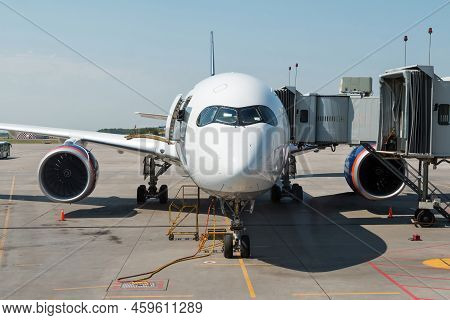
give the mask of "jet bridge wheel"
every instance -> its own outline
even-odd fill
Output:
[[[418,209],[415,214],[416,219],[418,224],[422,227],[431,227],[435,222],[435,218],[434,214],[431,210],[425,209]]]
[[[158,197],[161,204],[166,204],[168,200],[168,186],[166,185],[161,185],[161,188],[160,186]]]
[[[226,234],[225,234],[223,239],[224,243],[224,257],[228,259],[234,258],[233,257],[233,253],[234,249],[233,242],[233,234],[229,233],[228,233]]]
[[[137,203],[140,204],[144,204],[146,200],[147,196],[147,190],[145,185],[140,185],[137,189]]]
[[[301,186],[297,184],[293,184],[292,187],[292,198],[296,201],[298,202],[303,201],[303,190]]]

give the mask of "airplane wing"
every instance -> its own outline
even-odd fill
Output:
[[[139,135],[135,138],[128,136],[96,132],[54,128],[24,125],[12,124],[6,124],[0,123],[0,130],[8,131],[12,136],[16,136],[20,132],[31,133],[66,139],[73,139],[85,143],[91,143],[109,146],[121,150],[132,151],[147,154],[151,154],[164,161],[175,164],[181,163],[176,149],[176,145],[161,137],[156,138],[151,136],[145,136]]]
[[[144,118],[147,118],[161,120],[167,120],[168,116],[166,115],[153,114],[141,112],[136,112],[134,113]]]

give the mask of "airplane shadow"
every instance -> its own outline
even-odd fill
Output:
[[[388,247],[384,240],[370,230],[370,226],[381,225],[411,224],[411,218],[413,211],[406,208],[410,206],[415,207],[416,195],[402,195],[392,201],[369,201],[353,193],[343,193],[313,198],[305,193],[305,204],[296,203],[288,200],[279,204],[272,204],[269,199],[260,199],[255,208],[255,214],[245,216],[245,221],[248,233],[251,238],[252,258],[264,262],[287,269],[309,272],[327,272],[338,270],[368,262],[384,254]],[[389,207],[396,205],[403,204],[392,220],[386,218]],[[356,212],[359,210],[368,210],[370,213]]]
[[[135,199],[127,198],[121,198],[113,196],[111,197],[89,197],[73,205],[77,209],[71,210],[72,209],[70,204],[60,206],[66,208],[66,217],[77,219],[78,218],[126,218],[135,216],[137,213],[136,209],[138,206]],[[56,205],[57,203],[52,201],[43,195],[24,195],[16,194],[12,196],[12,201],[23,201],[47,203],[53,203]],[[0,200],[9,201],[9,195],[0,194]],[[84,209],[83,206],[90,206]],[[148,202],[144,207],[150,204]],[[95,209],[91,207],[95,205]]]
[[[131,218],[137,214],[137,209],[149,209],[161,211],[169,211],[169,205],[173,199],[168,199],[168,204],[162,204],[156,199],[149,199],[145,204],[141,205],[137,204],[135,198],[123,198],[114,196],[108,197],[96,197],[95,196],[86,198],[72,205],[77,209],[72,210],[71,204],[61,205],[67,208],[66,217],[75,219],[90,218]],[[12,201],[24,201],[58,204],[52,201],[43,195],[24,195],[16,194],[12,196]],[[209,205],[209,198],[200,198],[200,213],[206,213]],[[10,195],[0,194],[0,200],[9,201]],[[189,200],[191,204],[195,200]],[[83,206],[89,206],[84,209]]]
[[[305,203],[297,203],[287,199],[277,204],[271,202],[268,194],[261,196],[256,203],[254,213],[242,216],[251,240],[252,254],[251,258],[287,269],[310,272],[328,272],[361,264],[377,258],[386,252],[387,246],[384,240],[370,230],[370,226],[409,224],[413,212],[409,207],[415,208],[417,199],[415,195],[408,194],[384,201],[369,201],[358,195],[350,192],[313,198],[305,193]],[[134,198],[102,197],[90,197],[76,204],[77,208],[66,215],[72,219],[97,218],[132,217],[137,214],[136,208],[149,208],[155,210],[168,211],[168,205],[152,200],[139,207]],[[50,202],[45,196],[14,195],[14,200],[41,202]],[[206,214],[209,202],[205,197],[201,202],[201,214]],[[394,208],[394,219],[386,219],[389,206]],[[0,199],[8,200],[8,196],[0,194]],[[82,208],[83,205],[96,206],[96,208]],[[366,214],[358,210],[367,210]]]

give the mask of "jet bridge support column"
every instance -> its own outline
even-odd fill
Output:
[[[422,172],[421,179],[422,185],[420,186],[421,188],[422,194],[421,201],[425,202],[426,201],[428,200],[428,190],[429,170],[429,165],[430,163],[426,160],[424,161],[420,161],[419,166],[421,165],[422,166],[421,170]],[[420,185],[420,181],[419,184]]]
[[[293,172],[292,167],[296,165],[296,161],[294,156],[289,156],[288,161],[286,161],[281,178],[282,186],[274,185],[271,190],[271,200],[276,203],[280,201],[283,197],[289,197],[298,202],[303,201],[303,189],[299,184],[295,183],[291,185],[290,176],[291,172]]]

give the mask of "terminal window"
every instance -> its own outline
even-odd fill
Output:
[[[442,104],[438,106],[438,124],[441,125],[449,125],[450,123],[450,105],[446,104]]]

